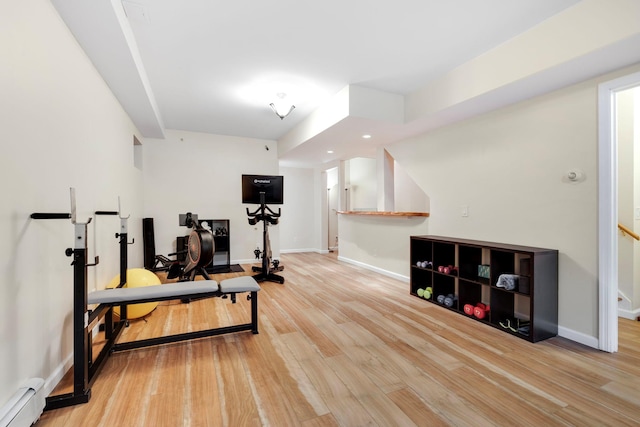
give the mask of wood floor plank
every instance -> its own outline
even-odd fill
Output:
[[[217,372],[219,376],[219,395],[222,400],[221,408],[222,412],[223,424],[230,426],[259,426],[263,424],[261,420],[257,402],[255,401],[249,378],[247,376],[237,348],[234,340],[225,340],[224,344],[216,346],[216,354]]]
[[[325,415],[321,416],[305,421],[301,422],[301,427],[338,427],[339,425],[335,418],[330,413]]]
[[[340,425],[374,425],[374,421],[358,400],[349,390],[343,382],[327,364],[325,360],[321,359],[308,359],[300,362],[311,382],[325,402],[327,406]]]
[[[419,426],[442,427],[449,425],[449,424],[429,408],[410,388],[402,388],[404,389],[397,390],[388,394],[389,398],[412,420],[414,424]]]
[[[215,344],[210,340],[196,340],[190,344],[190,358],[188,367],[190,398],[188,405],[187,418],[189,422],[187,425],[202,426],[219,426],[223,425],[220,390],[221,388],[216,373],[215,354],[214,356]],[[214,341],[223,342],[223,338],[219,338]]]

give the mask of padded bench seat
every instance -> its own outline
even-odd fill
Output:
[[[236,278],[226,279],[219,284],[214,280],[203,280],[130,288],[125,287],[95,291],[88,294],[88,304],[100,304],[115,305],[168,300],[189,297],[221,296],[225,294],[248,292],[256,292],[260,290],[258,283],[251,276],[241,276]]]
[[[237,277],[223,280],[220,283],[220,291],[224,294],[232,293],[251,292],[258,291],[261,289],[257,282],[253,277],[249,276],[241,276]]]

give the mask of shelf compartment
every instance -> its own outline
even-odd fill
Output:
[[[437,303],[437,298],[440,294],[446,296],[451,294],[457,297],[458,295],[456,288],[456,277],[454,276],[433,273],[433,293],[434,291],[433,301]],[[458,308],[458,304],[454,304],[454,306],[449,308],[457,310]],[[443,306],[445,304],[439,304]]]
[[[476,306],[476,304],[481,302],[487,304],[488,298],[483,298],[483,289],[486,287],[475,282],[466,280],[464,279],[460,279],[459,284],[459,297],[458,306],[460,311],[464,313],[464,307],[467,303],[473,306]]]
[[[433,245],[433,268],[436,269],[440,266],[450,266],[448,265],[456,266],[456,246],[450,243],[434,242]]]
[[[480,278],[478,275],[478,266],[483,264],[482,257],[482,248],[473,246],[461,245],[459,247],[459,276],[464,279],[481,282]]]
[[[498,250],[491,250],[491,263],[490,272],[491,282],[494,287],[498,278],[501,274],[515,274],[515,269],[514,265],[515,259],[515,253]]]
[[[411,265],[420,268],[422,268],[417,266],[417,262],[433,261],[433,243],[430,241],[416,239],[412,241],[411,248]]]
[[[514,318],[514,293],[495,288],[491,288],[490,306],[491,310],[490,315],[490,321],[494,326],[500,327],[499,323]]]
[[[432,276],[431,272],[426,270],[415,267],[411,267],[411,285],[410,294],[417,296],[417,290],[421,288],[425,289],[428,287],[433,287],[433,283]]]

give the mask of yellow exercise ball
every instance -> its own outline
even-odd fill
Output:
[[[151,271],[141,268],[135,268],[133,269],[127,269],[127,281],[123,287],[134,288],[156,285],[160,285],[161,283],[160,279]],[[127,319],[136,319],[144,316],[150,313],[158,306],[159,302],[150,302],[144,303],[127,305]],[[107,288],[116,288],[120,283],[120,276],[118,273],[107,286]],[[118,315],[120,314],[120,310],[118,306],[114,306],[114,312]]]

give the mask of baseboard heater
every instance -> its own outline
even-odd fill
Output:
[[[26,382],[24,386],[18,389],[5,405],[0,410],[0,427],[28,427],[34,424],[40,417],[45,406],[45,398],[43,388],[44,380],[40,378],[32,378]]]

